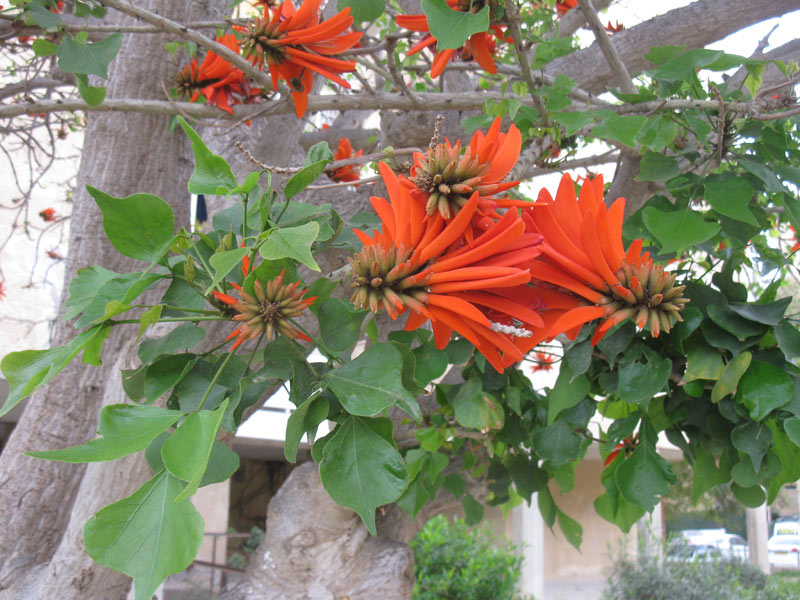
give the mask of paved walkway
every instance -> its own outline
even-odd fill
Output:
[[[546,582],[544,588],[544,598],[541,600],[599,600],[606,585],[606,580],[601,580],[593,581],[589,580],[575,581],[551,581]]]

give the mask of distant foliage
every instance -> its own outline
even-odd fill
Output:
[[[752,564],[730,559],[691,562],[662,560],[652,557],[643,557],[636,560],[622,558],[616,561],[601,600],[800,600],[800,584],[797,579],[780,576],[768,577]]]
[[[414,551],[416,583],[412,600],[523,600],[514,591],[521,574],[522,557],[520,549],[511,544],[502,547],[492,545],[491,536],[486,527],[470,529],[462,519],[450,524],[444,515],[439,515],[428,522],[410,545]]]

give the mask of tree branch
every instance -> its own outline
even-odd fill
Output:
[[[271,89],[272,85],[270,78],[263,72],[255,68],[245,58],[223,45],[192,29],[139,7],[134,6],[120,0],[103,0],[103,4],[130,16],[137,17],[166,32],[171,33],[195,43],[199,46],[212,51],[238,68],[264,89]]]
[[[589,27],[593,32],[599,47],[606,59],[621,89],[625,92],[631,94],[637,93],[636,87],[634,86],[630,75],[628,71],[610,40],[592,4],[592,0],[578,0],[579,5],[585,16]]]

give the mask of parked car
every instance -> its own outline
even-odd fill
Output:
[[[792,519],[778,519],[773,526],[773,536],[784,535],[800,536],[800,523]]]
[[[768,541],[768,558],[771,566],[780,569],[800,569],[800,536],[796,535],[774,535]]]
[[[749,548],[746,540],[737,534],[732,534],[727,532],[723,529],[708,529],[704,530],[685,530],[681,532],[691,547],[697,547],[696,556],[712,556],[716,554],[721,557],[738,559],[743,561],[749,559]],[[704,547],[710,547],[715,549],[717,553],[710,553],[706,550],[698,550]]]

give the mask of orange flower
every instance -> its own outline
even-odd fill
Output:
[[[244,56],[261,69],[266,64],[269,68],[275,91],[279,79],[283,79],[291,88],[297,116],[301,117],[305,114],[315,72],[349,89],[350,85],[339,74],[355,70],[355,62],[330,57],[352,48],[361,38],[362,32],[345,32],[353,22],[349,6],[327,21],[319,23],[319,11],[322,0],[305,0],[296,11],[291,0],[284,0],[280,6],[273,8],[266,6],[264,16],[253,20],[241,44]]]
[[[451,59],[459,55],[465,61],[474,60],[489,73],[496,74],[497,70],[493,58],[496,48],[496,40],[507,41],[502,27],[494,22],[490,25],[490,31],[474,33],[460,49],[444,49],[439,52],[436,48],[437,41],[430,33],[430,28],[425,14],[420,15],[400,15],[395,18],[398,26],[414,31],[426,33],[424,37],[409,50],[408,57],[428,47],[435,53],[430,75],[433,79],[439,77]],[[447,0],[448,4],[454,11],[466,12],[480,7],[476,4],[455,0]]]
[[[0,301],[1,299],[2,301],[6,294],[6,292],[4,288],[3,282],[0,282]]]
[[[667,333],[676,321],[683,321],[679,313],[688,299],[681,297],[685,286],[675,286],[675,275],[664,271],[662,266],[654,264],[648,253],[641,254],[641,240],[634,241],[625,253],[621,239],[625,200],[620,197],[608,209],[603,201],[603,181],[601,176],[584,184],[577,199],[571,178],[564,174],[555,201],[543,189],[536,204],[524,210],[523,214],[530,231],[541,234],[544,239],[540,255],[531,266],[532,278],[560,287],[572,293],[574,304],[566,303],[543,314],[544,321],[551,323],[550,337],[565,332],[573,340],[584,323],[597,319],[606,319],[596,328],[591,344],[596,344],[613,325],[632,319],[640,329],[649,324],[651,333],[656,338],[662,329]]]
[[[273,335],[280,333],[290,338],[297,338],[310,342],[310,338],[292,325],[290,319],[299,316],[317,297],[303,298],[307,290],[298,291],[300,281],[287,285],[283,284],[284,271],[279,275],[265,284],[257,279],[253,282],[255,297],[246,293],[240,285],[230,283],[236,290],[241,299],[216,291],[212,292],[216,298],[234,309],[237,313],[232,319],[242,323],[226,339],[238,338],[232,347],[233,351],[243,342],[265,333],[268,340],[272,339]]]
[[[39,212],[39,216],[46,222],[53,222],[57,220],[57,216],[54,208],[48,208]]]
[[[615,33],[623,30],[624,29],[624,25],[620,24],[617,20],[615,25],[612,25],[610,21],[608,21],[607,26],[606,24],[605,30],[611,33]]]
[[[185,96],[190,96],[190,101],[194,102],[202,93],[208,102],[232,114],[231,105],[246,103],[260,94],[259,88],[251,88],[251,83],[241,70],[234,67],[230,62],[210,50],[198,68],[197,58],[193,59],[176,77],[180,93]],[[238,53],[239,49],[239,42],[232,33],[217,37],[217,42]]]
[[[797,237],[797,233],[795,229],[792,225],[789,225],[789,229],[791,230],[794,243],[790,249],[790,253],[793,253],[800,249],[800,242]]]
[[[429,219],[438,214],[446,220],[456,215],[469,200],[474,191],[479,195],[477,219],[490,215],[497,208],[525,206],[531,203],[505,199],[489,198],[494,194],[505,191],[517,185],[519,181],[503,182],[518,160],[521,148],[521,134],[513,123],[506,134],[500,131],[501,119],[497,117],[487,132],[476,131],[462,157],[460,140],[454,145],[447,141],[427,150],[426,154],[414,153],[415,163],[410,172],[411,180],[402,179],[401,183],[411,190],[412,196],[425,204],[425,210]],[[492,224],[486,220],[484,227]],[[495,212],[492,217],[499,218]]]
[[[401,182],[386,164],[380,162],[379,169],[388,191],[389,201],[378,197],[371,198],[372,205],[382,222],[382,230],[370,236],[359,230],[354,231],[364,244],[362,251],[350,259],[355,289],[351,302],[357,307],[368,308],[374,312],[385,310],[393,320],[410,308],[406,330],[414,330],[431,321],[437,348],[442,349],[447,345],[454,331],[472,343],[498,371],[522,359],[533,338],[541,339],[546,333],[543,322],[523,289],[530,279],[529,268],[518,266],[538,256],[540,236],[527,233],[516,209],[510,210],[469,244],[464,237],[478,208],[479,194],[474,192],[455,217],[447,222],[440,214],[426,220],[424,207]]]
[[[556,3],[555,7],[560,17],[564,15],[572,9],[577,8],[578,4],[578,0],[560,0]]]
[[[360,178],[357,165],[348,165],[328,171],[328,177],[335,182],[343,182],[358,181]],[[353,154],[353,149],[349,139],[345,137],[339,140],[338,146],[334,156],[334,160],[343,160],[364,155],[362,149]]]
[[[534,357],[535,363],[530,367],[530,371],[534,373],[542,371],[551,371],[553,368],[553,363],[555,362],[555,358],[550,354],[542,352],[537,352]]]

